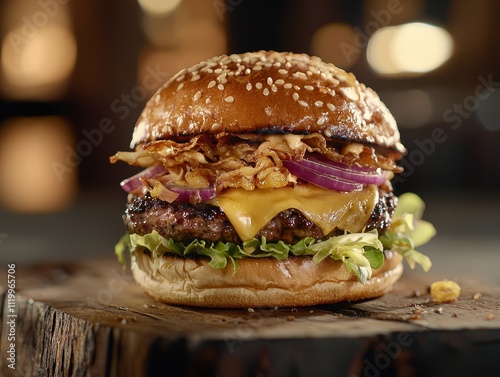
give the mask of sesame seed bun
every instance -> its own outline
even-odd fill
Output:
[[[216,308],[288,307],[316,305],[358,300],[378,297],[390,291],[403,272],[402,259],[401,255],[388,251],[385,255],[385,263],[378,269],[373,271],[372,278],[362,285],[352,273],[348,272],[342,262],[327,258],[317,265],[308,257],[290,257],[282,262],[272,258],[246,258],[238,261],[239,267],[235,275],[231,264],[222,269],[215,269],[209,266],[206,259],[182,258],[163,255],[159,260],[159,268],[155,271],[153,259],[150,255],[139,253],[136,260],[136,268],[132,270],[135,281],[154,299],[175,305]]]
[[[327,137],[373,145],[389,149],[401,155],[405,152],[394,118],[375,92],[357,81],[354,75],[314,57],[303,54],[285,53],[270,51],[261,51],[248,53],[218,56],[180,71],[161,87],[146,105],[135,127],[131,147],[151,141],[189,135],[226,133],[293,133],[297,134],[320,133]]]

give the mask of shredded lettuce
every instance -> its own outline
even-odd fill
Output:
[[[377,230],[361,233],[348,233],[330,238],[324,241],[317,241],[313,238],[307,237],[294,244],[287,244],[282,241],[270,243],[263,237],[259,239],[255,238],[239,245],[229,242],[219,242],[213,243],[200,240],[195,240],[189,243],[179,242],[162,236],[155,230],[145,235],[131,234],[127,233],[123,236],[115,247],[115,253],[121,264],[126,265],[126,257],[127,249],[131,254],[132,269],[135,267],[135,253],[147,250],[153,255],[155,271],[159,266],[159,258],[166,253],[174,254],[182,257],[192,255],[206,256],[210,258],[209,265],[213,268],[220,269],[225,268],[230,260],[233,267],[233,273],[237,273],[238,265],[237,260],[244,258],[262,258],[273,257],[280,261],[285,260],[291,255],[298,256],[310,256],[315,263],[320,263],[327,257],[343,262],[347,270],[357,276],[360,282],[364,283],[371,278],[374,269],[379,268],[384,262],[384,249],[392,250],[399,253],[405,258],[412,269],[418,264],[427,272],[432,264],[428,257],[415,250],[415,248],[429,241],[436,233],[434,226],[428,222],[421,220],[424,207],[424,203],[416,194],[408,193],[400,196],[390,228],[383,234],[379,236]]]
[[[328,256],[335,260],[341,260],[349,271],[354,273],[362,283],[371,277],[372,269],[380,267],[383,263],[382,244],[378,240],[376,232],[347,234],[330,238],[328,240],[315,243],[314,239],[310,237],[305,238],[294,244],[288,244],[281,241],[274,243],[268,243],[264,237],[260,239],[255,238],[240,245],[228,242],[222,242],[212,243],[201,240],[195,240],[186,244],[162,236],[155,230],[146,235],[128,234],[124,235],[115,247],[115,253],[122,264],[126,264],[125,254],[127,249],[131,250],[132,256],[137,252],[147,250],[152,254],[154,261],[154,270],[159,267],[159,257],[166,253],[171,253],[179,256],[200,255],[210,257],[209,265],[214,268],[225,268],[229,259],[233,266],[233,272],[236,273],[238,267],[237,259],[248,258],[258,258],[273,257],[281,261],[286,259],[291,255],[300,256],[307,255],[312,256],[315,263],[319,263]],[[132,260],[132,268],[134,268],[134,260]]]

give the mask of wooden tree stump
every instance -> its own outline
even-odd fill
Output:
[[[20,268],[15,271],[15,301],[9,300],[6,271],[1,271],[3,296],[0,370],[4,376],[299,376],[462,376],[478,374],[492,376],[499,374],[498,361],[500,354],[500,287],[482,282],[459,281],[463,293],[457,302],[439,305],[432,302],[428,290],[433,277],[423,273],[406,274],[392,292],[380,298],[361,302],[302,308],[283,309],[213,310],[170,306],[156,302],[144,294],[124,269],[113,258],[90,262],[68,263]],[[15,365],[8,360],[14,343]]]

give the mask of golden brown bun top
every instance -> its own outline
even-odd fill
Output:
[[[147,103],[134,129],[131,147],[153,140],[174,138],[187,135],[227,133],[270,133],[275,134],[290,133],[303,134],[319,132],[327,137],[376,145],[404,153],[405,149],[400,140],[400,135],[394,118],[375,92],[357,81],[354,75],[314,57],[305,54],[283,53],[271,51],[261,51],[248,53],[218,56],[182,70],[165,83]]]

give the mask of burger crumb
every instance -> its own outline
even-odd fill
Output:
[[[295,317],[291,315],[290,315],[286,317],[286,320],[289,321],[294,321]]]
[[[248,308],[247,310],[249,311],[247,312],[254,313],[255,310],[252,308]]]
[[[421,318],[422,317],[418,314],[414,314],[409,318],[412,320],[420,320]]]
[[[296,312],[299,310],[296,308],[291,308],[291,312]]]
[[[456,282],[448,280],[444,280],[442,281],[437,281],[431,284],[430,289],[431,297],[435,303],[446,303],[453,302],[457,301],[458,297],[459,297],[461,292],[461,288]]]
[[[422,314],[422,310],[418,307],[414,309],[413,309],[412,313],[417,315]]]
[[[274,306],[274,310],[278,310],[280,308],[278,306]]]
[[[436,314],[442,314],[443,312],[443,308],[441,307],[436,308],[434,311]]]
[[[458,316],[458,314],[457,313],[453,313],[450,315],[454,318],[457,318]]]
[[[312,313],[310,314],[314,313],[314,310],[310,310],[309,313]]]
[[[474,292],[473,298],[472,296],[473,300],[479,300],[483,298],[481,297],[483,297],[481,293],[477,292],[475,294]]]
[[[492,313],[489,313],[486,317],[487,320],[490,321],[496,318],[495,317]]]
[[[421,296],[421,292],[419,290],[415,290],[414,293],[414,297],[418,297],[417,298]]]

